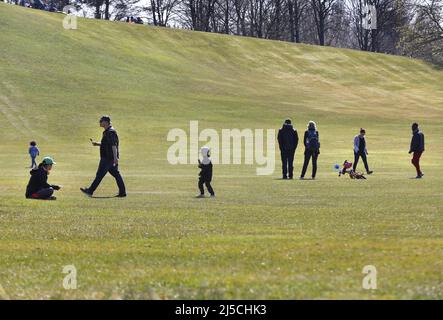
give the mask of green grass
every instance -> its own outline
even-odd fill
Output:
[[[193,299],[238,298],[413,299],[443,299],[443,160],[443,72],[434,66],[408,58],[262,40],[81,19],[77,31],[62,29],[62,16],[0,3],[0,164],[0,288],[12,299],[129,298]],[[171,128],[188,128],[190,120],[199,120],[200,128],[278,128],[285,117],[292,117],[301,134],[309,119],[318,122],[322,143],[318,181],[279,181],[279,159],[274,176],[255,176],[255,165],[219,165],[214,168],[217,199],[195,200],[198,169],[193,165],[171,166],[166,162],[167,134]],[[99,152],[89,145],[89,137],[100,138],[99,115],[110,114],[121,137],[121,167],[129,192],[128,199],[87,199],[77,189],[89,184],[95,173]],[[52,155],[58,163],[49,180],[64,186],[55,203],[24,200],[24,190],[29,176],[27,146],[31,139],[37,140],[43,155]],[[376,173],[364,182],[337,177],[331,166],[352,157],[352,139],[361,126],[367,129],[371,165]],[[419,121],[427,137],[427,150],[422,160],[426,178],[417,182],[409,159],[410,122]],[[364,265],[376,265],[378,273],[378,290],[368,291],[361,288]],[[78,290],[64,291],[62,267],[73,264],[78,269]],[[113,179],[108,176],[96,194],[104,196],[117,192]],[[300,171],[302,154],[299,150],[296,157],[296,173]]]

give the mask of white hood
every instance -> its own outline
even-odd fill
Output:
[[[202,147],[201,150],[202,159],[201,163],[205,165],[209,164],[211,161],[209,157],[210,149],[210,148],[206,146]]]

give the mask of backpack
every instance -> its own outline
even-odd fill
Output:
[[[307,143],[308,149],[311,151],[317,151],[320,147],[319,138],[318,140],[318,135],[317,131],[309,130],[308,129]]]

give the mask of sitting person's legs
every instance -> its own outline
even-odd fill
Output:
[[[32,194],[31,197],[31,198],[36,199],[48,199],[53,195],[54,191],[55,190],[51,187],[49,188],[42,189],[37,192]]]

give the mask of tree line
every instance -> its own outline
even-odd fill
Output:
[[[90,8],[96,19],[118,20],[132,16],[140,16],[153,25],[164,27],[182,28],[192,30],[294,42],[356,49],[375,52],[403,55],[420,58],[443,64],[443,0],[45,0],[60,10],[67,4]]]

